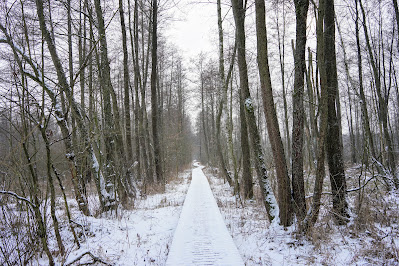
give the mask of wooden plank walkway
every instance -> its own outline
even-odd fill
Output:
[[[244,265],[241,257],[227,229],[207,180],[198,164],[192,171],[192,180],[188,191],[174,236],[169,255],[166,264],[171,266],[180,265]]]

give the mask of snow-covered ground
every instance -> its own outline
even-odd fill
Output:
[[[207,167],[204,170],[226,226],[245,265],[399,265],[399,198],[397,193],[384,191],[381,186],[376,190],[377,183],[368,185],[363,194],[351,193],[348,199],[352,212],[351,222],[346,226],[335,226],[330,212],[330,200],[328,196],[322,197],[323,205],[320,211],[320,219],[308,236],[297,235],[295,225],[285,229],[279,226],[270,226],[263,206],[256,200],[242,202],[232,194],[233,190],[217,176],[215,169]],[[117,213],[105,213],[98,217],[87,217],[78,213],[75,201],[71,199],[71,207],[74,221],[78,224],[77,228],[82,248],[76,249],[63,212],[59,211],[61,233],[67,251],[65,256],[53,253],[57,265],[66,265],[87,252],[112,265],[165,265],[169,254],[173,252],[172,241],[175,231],[184,236],[187,231],[178,232],[177,225],[186,221],[179,221],[183,205],[191,179],[191,168],[167,184],[165,193],[150,195],[136,200],[134,208],[130,210],[120,208]],[[48,265],[45,254],[38,254],[31,261],[30,265]],[[356,172],[348,171],[349,187],[354,187]],[[51,227],[49,241],[51,250],[57,250]],[[92,259],[87,253],[78,263],[92,263]],[[358,204],[356,198],[362,194],[361,211],[353,211]],[[201,229],[204,225],[198,220],[191,229]],[[191,202],[187,208],[193,212],[195,202]],[[212,238],[213,234],[209,228],[204,234]],[[62,202],[60,198],[57,204],[62,209]],[[51,219],[47,217],[47,224],[51,223]],[[172,259],[169,265],[176,265]],[[198,196],[206,192],[198,191]],[[193,265],[189,261],[183,265]],[[212,229],[223,227],[221,224]],[[229,251],[235,249],[228,246]],[[96,200],[91,198],[92,203]]]
[[[346,226],[339,227],[335,225],[327,208],[323,207],[320,212],[321,221],[316,224],[314,230],[307,236],[299,236],[294,225],[286,229],[279,226],[270,226],[263,206],[253,200],[242,202],[233,195],[233,189],[220,178],[216,176],[216,169],[206,169],[205,172],[213,192],[230,233],[246,265],[399,265],[399,238],[398,221],[384,225],[378,224],[366,224],[364,228],[354,228],[361,223],[353,221]],[[381,202],[388,201],[387,205],[392,213],[382,213],[382,206],[380,215],[393,215],[398,216],[399,197],[397,196],[380,197]],[[329,206],[329,198],[325,196],[323,206]],[[370,201],[364,204],[371,204]]]
[[[145,198],[136,200],[134,209],[130,210],[119,210],[116,215],[115,212],[104,214],[99,218],[81,216],[76,221],[86,228],[82,233],[81,239],[83,239],[80,249],[66,245],[68,254],[65,258],[58,257],[57,264],[67,264],[87,251],[104,261],[113,265],[164,265],[169,251],[175,229],[176,228],[188,187],[190,183],[191,171],[186,171],[166,186],[166,192],[161,194],[149,195]],[[78,263],[92,262],[92,258],[89,255],[85,255]],[[42,259],[35,263],[42,265],[46,265],[46,258],[44,255]],[[69,243],[73,242],[69,233],[68,233]]]

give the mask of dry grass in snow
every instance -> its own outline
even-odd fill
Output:
[[[326,195],[322,197],[322,207],[320,211],[319,219],[312,231],[306,236],[299,235],[295,225],[285,229],[278,226],[270,226],[263,205],[259,204],[260,200],[252,200],[242,201],[233,195],[233,189],[218,176],[216,169],[204,169],[227,226],[241,254],[246,265],[399,265],[399,196],[395,193],[386,191],[378,180],[369,183],[364,190],[349,193],[348,200],[351,212],[351,222],[345,226],[339,226],[335,225],[330,209],[330,196]],[[351,169],[347,171],[348,181],[348,188],[356,187],[359,183],[358,170]],[[325,191],[329,191],[329,180],[325,178]],[[363,175],[360,185],[364,183],[369,177]],[[255,190],[255,195],[260,193]],[[360,210],[355,209],[360,205]]]
[[[64,224],[63,231],[67,252],[66,256],[57,256],[57,264],[62,264],[67,265],[84,253],[89,252],[103,261],[113,265],[164,265],[167,257],[188,187],[190,183],[191,169],[181,174],[166,185],[166,192],[146,196],[135,201],[134,209],[130,210],[120,208],[116,211],[104,213],[98,217],[88,217],[80,215],[77,211],[76,206],[73,210],[76,221],[80,228],[78,230],[80,234],[81,248],[77,249],[72,243],[71,235],[67,230],[66,224]],[[91,256],[86,255],[72,265],[78,265],[86,263],[91,263],[93,260]],[[34,265],[46,265],[46,256],[42,258],[36,258],[33,262]],[[52,240],[51,245],[55,247],[56,243]]]

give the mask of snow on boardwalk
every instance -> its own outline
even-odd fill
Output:
[[[192,181],[188,191],[174,236],[169,255],[166,264],[171,266],[178,265],[244,265],[241,257],[226,227],[210,188],[207,179],[199,166],[192,170]]]

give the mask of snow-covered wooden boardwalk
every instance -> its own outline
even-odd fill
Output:
[[[188,191],[174,236],[169,255],[166,264],[167,265],[244,265],[241,257],[226,227],[206,178],[198,164],[192,171],[192,181]]]

